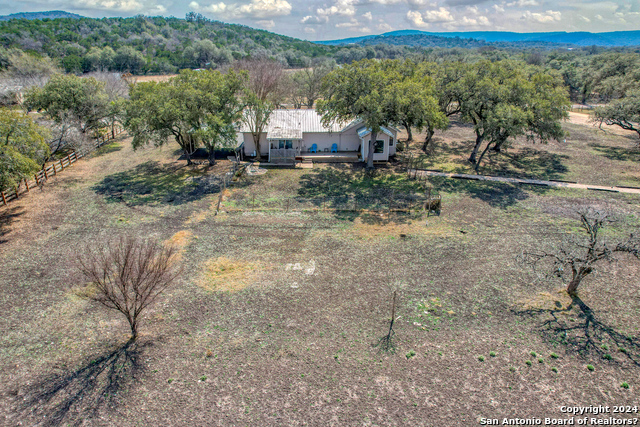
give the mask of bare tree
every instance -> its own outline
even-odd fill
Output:
[[[575,296],[582,280],[587,276],[595,271],[596,264],[603,262],[610,262],[615,260],[614,253],[619,252],[627,252],[640,259],[640,239],[632,234],[626,241],[615,243],[606,242],[602,237],[601,231],[605,225],[612,222],[609,216],[605,213],[593,210],[588,210],[579,213],[582,228],[587,238],[579,239],[572,236],[567,237],[556,251],[549,251],[523,252],[520,258],[523,263],[530,266],[536,271],[544,271],[547,275],[551,274],[569,281],[566,291],[569,295]]]
[[[138,333],[139,315],[156,300],[174,281],[179,273],[179,269],[175,267],[177,252],[173,247],[168,247],[149,240],[140,240],[130,236],[126,236],[99,249],[88,248],[83,255],[79,257],[79,269],[91,284],[92,288],[87,289],[82,295],[111,309],[117,310],[125,316],[131,328],[131,341],[136,340]]]
[[[375,345],[380,347],[380,350],[387,352],[395,352],[395,343],[393,342],[393,338],[395,334],[393,327],[395,320],[396,305],[397,291],[394,290],[393,294],[391,311],[391,315],[388,333],[384,337],[380,338],[378,343]]]
[[[252,91],[260,101],[269,101],[277,105],[281,104],[282,98],[284,94],[281,89],[284,82],[285,75],[282,65],[278,62],[266,58],[241,60],[234,63],[233,69],[240,71],[244,70],[250,75],[247,83],[248,89]]]
[[[246,93],[244,99],[245,108],[242,120],[251,132],[254,142],[258,159],[261,158],[260,136],[265,130],[269,122],[271,114],[276,106],[282,105],[285,95],[286,84],[282,64],[267,58],[244,60],[234,63],[233,69],[240,71],[246,71],[249,76],[246,85]]]

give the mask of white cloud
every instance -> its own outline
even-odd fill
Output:
[[[582,20],[587,23],[590,23],[591,21],[592,20],[587,17],[580,15],[577,16]]]
[[[494,10],[498,13],[504,13],[505,11],[504,7],[500,5],[495,4],[492,6]]]
[[[372,14],[370,11],[362,15],[364,18],[370,21],[373,19]]]
[[[303,24],[310,25],[321,25],[327,23],[328,23],[329,19],[325,16],[321,17],[309,15],[304,17],[299,21]]]
[[[337,28],[345,28],[349,30],[350,31],[368,33],[370,32],[370,29],[362,24],[358,21],[353,18],[349,20],[351,21],[339,23],[334,26]]]
[[[275,28],[275,22],[272,20],[260,20],[256,22],[256,24],[266,29],[272,29],[274,26]]]
[[[518,1],[511,2],[506,4],[506,6],[513,7],[513,6],[524,7],[538,6],[539,2],[536,0],[516,0]]]
[[[310,27],[305,27],[304,30],[304,32],[308,34],[312,34],[316,33],[316,30],[314,28]]]
[[[527,11],[522,15],[522,18],[529,21],[541,23],[551,23],[556,22],[561,20],[561,15],[562,15],[560,11],[547,10],[546,12],[542,13],[538,13]]]
[[[361,26],[361,25],[357,20],[353,19],[352,19],[348,22],[337,23],[335,26],[337,28],[353,28]]]
[[[356,12],[355,8],[356,0],[335,0],[333,5],[325,8],[318,8],[317,11],[318,15],[325,16],[337,15],[344,16],[354,16]]]
[[[429,2],[429,0],[406,0],[406,1],[410,8],[415,9],[425,7],[425,6],[436,7],[436,5],[438,4]]]
[[[77,0],[73,2],[76,7],[87,9],[92,9],[109,10],[127,12],[140,11],[143,9],[144,5],[136,0]],[[151,8],[156,7],[155,3]]]
[[[447,8],[441,7],[436,10],[428,10],[421,14],[419,11],[411,11],[407,12],[406,18],[415,26],[420,27],[426,27],[430,23],[439,23],[452,22],[454,19],[450,11]]]
[[[239,3],[225,4],[224,2],[214,3],[207,6],[202,6],[194,1],[189,5],[195,10],[202,10],[214,14],[220,14],[230,18],[241,18],[245,17],[258,18],[267,18],[287,15],[291,14],[292,6],[287,0],[252,0],[248,3]]]
[[[376,27],[377,30],[385,32],[392,31],[393,29],[393,27],[387,23],[385,22],[380,22]]]
[[[490,26],[491,24],[489,20],[486,16],[477,16],[473,18],[468,18],[467,16],[463,16],[462,20],[460,22],[461,25],[465,27],[479,27]]]

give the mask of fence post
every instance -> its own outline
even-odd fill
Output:
[[[16,199],[20,198],[19,197],[19,193],[18,188],[17,186],[14,186],[15,190]]]
[[[4,192],[0,192],[0,194],[1,194],[4,205],[7,205],[7,203],[6,199],[5,194]]]
[[[61,159],[59,160],[60,164],[61,171],[63,171],[64,170],[63,159]]]
[[[52,166],[53,166],[53,171],[55,176],[57,173],[55,163],[55,161]]]
[[[33,176],[35,177],[36,185],[40,185],[39,179],[38,177],[38,173],[37,173]]]
[[[27,192],[29,192],[30,191],[28,182],[26,178],[24,178],[24,182],[26,187]]]

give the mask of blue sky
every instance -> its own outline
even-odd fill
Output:
[[[243,24],[309,40],[335,39],[405,29],[416,29],[428,31],[502,31],[529,32],[556,31],[587,31],[596,32],[630,30],[640,30],[640,0],[614,1],[588,0],[508,0],[500,2],[481,0],[223,0],[0,0],[0,14],[31,11],[64,10],[91,17],[147,15],[159,15],[183,17],[188,11],[196,11],[212,19]]]

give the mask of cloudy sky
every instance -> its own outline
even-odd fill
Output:
[[[188,0],[184,1],[170,0],[0,0],[0,14],[32,11],[63,10],[91,17],[147,15],[159,15],[183,17],[188,11],[196,11],[212,19],[243,24],[309,40],[335,39],[405,29],[416,29],[428,31],[504,31],[527,32],[558,31],[586,31],[597,32],[627,30],[640,30],[640,0],[553,0],[510,0],[497,2],[485,0]]]

